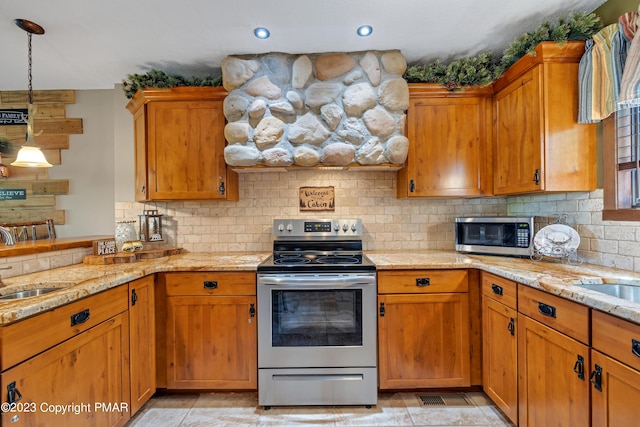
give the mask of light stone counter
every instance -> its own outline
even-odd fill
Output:
[[[0,289],[0,295],[24,290],[53,287],[63,288],[61,290],[35,297],[13,300],[0,300],[0,326],[73,301],[154,273],[163,272],[196,271],[256,271],[258,265],[270,254],[266,252],[239,253],[187,253],[149,260],[142,260],[138,262],[107,265],[96,265],[80,264],[9,278],[2,281],[3,285]]]
[[[544,260],[538,262],[526,259],[491,256],[467,255],[444,251],[373,251],[366,254],[375,263],[378,270],[395,269],[430,269],[475,268],[495,274],[594,308],[635,322],[640,324],[640,304],[613,297],[594,291],[587,290],[572,285],[581,284],[624,283],[640,286],[640,273],[586,264],[575,266],[560,262]]]
[[[366,251],[367,255],[376,265],[378,270],[401,269],[432,269],[477,268],[563,297],[635,322],[640,324],[640,305],[593,291],[585,290],[572,285],[578,284],[615,282],[632,284],[640,286],[640,274],[626,271],[587,264],[576,266],[547,261],[535,262],[527,259],[459,254],[451,251]],[[268,256],[268,252],[238,253],[187,253],[132,263],[109,265],[92,265],[82,264],[4,279],[0,295],[23,290],[50,287],[64,288],[46,295],[18,300],[0,300],[0,325],[9,323],[154,273],[188,271],[256,271],[258,264]]]

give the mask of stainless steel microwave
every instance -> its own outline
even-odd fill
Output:
[[[460,252],[509,256],[528,256],[533,252],[534,229],[534,217],[501,216],[503,217],[455,217],[455,225],[456,251]]]

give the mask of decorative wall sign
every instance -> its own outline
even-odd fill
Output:
[[[116,253],[116,244],[115,239],[106,239],[104,240],[98,240],[93,242],[93,255],[110,255]]]
[[[26,119],[28,118],[28,109],[0,109],[0,125],[4,126],[9,125],[27,125]]]
[[[25,200],[26,198],[26,189],[0,189],[0,200]]]
[[[335,211],[335,197],[334,186],[328,187],[300,187],[299,193],[300,197],[300,211]]]

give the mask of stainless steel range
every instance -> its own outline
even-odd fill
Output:
[[[259,265],[257,280],[258,330],[259,404],[266,407],[281,405],[371,405],[377,404],[376,287],[375,265],[362,253],[362,224],[360,220],[279,220],[274,220],[273,231],[274,239],[272,256]]]

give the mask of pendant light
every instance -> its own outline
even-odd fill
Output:
[[[34,140],[34,124],[37,108],[33,103],[32,74],[32,34],[40,35],[45,33],[44,29],[40,25],[24,19],[15,19],[14,21],[17,26],[28,33],[28,111],[26,137],[26,142],[20,149],[15,160],[11,165],[25,167],[51,167],[52,165],[48,163],[44,155]]]

